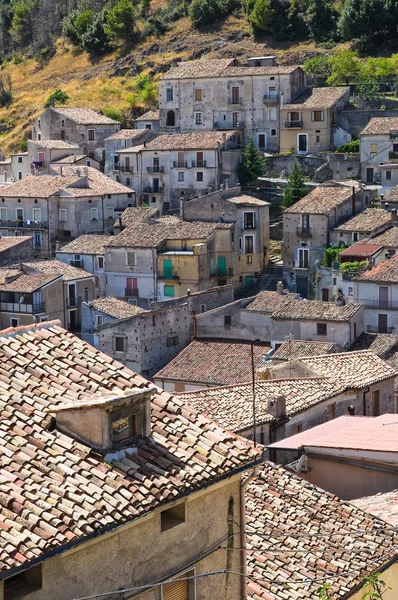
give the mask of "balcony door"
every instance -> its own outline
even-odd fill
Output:
[[[308,134],[304,133],[305,134],[302,134],[301,133],[297,135],[297,149],[298,153],[307,153],[308,151]]]
[[[218,256],[217,261],[217,267],[218,275],[222,275],[220,276],[226,275],[227,270],[226,257]]]
[[[383,309],[387,309],[388,307],[388,298],[389,296],[388,291],[389,291],[387,286],[379,286],[379,308]]]
[[[129,297],[133,297],[138,296],[138,289],[137,278],[133,278],[129,277],[130,278],[126,278],[126,296]]]
[[[238,86],[234,86],[233,88],[232,86],[232,103],[234,104],[238,104],[239,102],[240,89]]]
[[[386,314],[378,314],[378,333],[387,333],[388,331],[388,326],[387,328],[388,320],[388,315]]]
[[[69,305],[71,306],[75,306],[76,304],[76,284],[74,283],[68,285],[68,289]]]

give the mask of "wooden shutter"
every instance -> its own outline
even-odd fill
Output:
[[[162,600],[189,600],[189,580],[181,581],[178,580],[172,583],[162,585]],[[188,572],[179,577],[184,578],[188,576]]]

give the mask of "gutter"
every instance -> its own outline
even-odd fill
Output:
[[[247,568],[246,525],[246,513],[245,490],[248,485],[254,480],[257,475],[259,466],[255,466],[252,472],[245,481],[242,481],[240,489],[240,536],[241,558],[240,574],[242,575],[241,580],[241,600],[247,600]]]

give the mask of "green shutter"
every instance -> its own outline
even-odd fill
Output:
[[[173,265],[172,260],[168,259],[163,261],[165,262],[163,263],[164,267],[164,275],[165,279],[172,279],[173,267]]]
[[[217,260],[217,267],[218,275],[226,275],[227,270],[226,261],[226,257],[223,257],[219,256]]]

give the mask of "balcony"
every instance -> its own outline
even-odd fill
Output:
[[[391,151],[390,153],[389,151],[389,159],[394,160],[398,160],[398,152]]]
[[[45,312],[45,303],[34,304],[13,302],[5,302],[1,301],[0,304],[0,311],[3,312],[19,313],[24,314],[37,314]]]
[[[235,96],[233,97],[228,99],[228,105],[239,105],[243,104],[243,99],[244,98]]]
[[[389,334],[393,333],[395,328],[393,327],[385,327],[371,326],[367,326],[367,332],[372,333],[389,333]]]
[[[206,160],[201,160],[203,161],[191,161],[191,164],[192,168],[206,168],[207,162],[206,164]]]
[[[301,129],[303,126],[303,121],[301,120],[287,120],[289,121],[284,121],[284,124],[285,128],[294,128]]]
[[[138,298],[139,295],[138,288],[125,288],[125,297],[128,298]]]
[[[358,302],[363,304],[366,308],[372,309],[387,310],[398,310],[398,301],[385,301],[375,300],[363,299],[359,299]]]
[[[18,228],[37,229],[35,230],[42,229],[48,229],[48,221],[37,221],[29,220],[25,221],[21,220],[0,220],[0,228]]]
[[[252,230],[256,229],[256,222],[244,222],[242,226],[242,230]]]
[[[297,236],[304,237],[312,237],[312,228],[306,227],[297,227]]]
[[[81,296],[77,296],[75,297],[71,297],[67,298],[66,302],[67,308],[77,307],[81,306],[82,302],[82,298]]]
[[[355,279],[361,275],[364,271],[364,270],[360,271],[343,271],[341,272],[342,280],[345,281],[351,281]]]
[[[236,121],[238,122],[226,121],[222,120],[220,121],[216,121],[214,124],[214,128],[220,130],[225,130],[244,129],[246,123],[242,120]]]
[[[170,275],[170,273],[160,272],[158,274],[158,279],[161,280],[179,280],[180,278],[180,277],[177,273],[173,271]]]
[[[158,166],[148,166],[147,169],[147,173],[164,173],[164,166],[156,165]]]
[[[173,168],[189,168],[188,161],[173,161]]]
[[[118,165],[114,165],[113,170],[116,171],[124,173],[133,173],[133,167],[131,166],[122,165],[116,164]]]
[[[277,105],[279,102],[279,95],[274,95],[270,96],[269,94],[265,94],[263,97],[263,102],[268,105]]]
[[[233,268],[222,268],[220,269],[214,269],[210,271],[210,277],[232,277],[233,275]]]
[[[83,259],[78,259],[80,260],[70,260],[69,263],[72,266],[78,268],[84,268],[84,263]],[[113,216],[112,221],[114,221],[115,220]]]
[[[162,194],[164,189],[163,186],[155,187],[147,186],[143,188],[143,193],[152,194]]]

